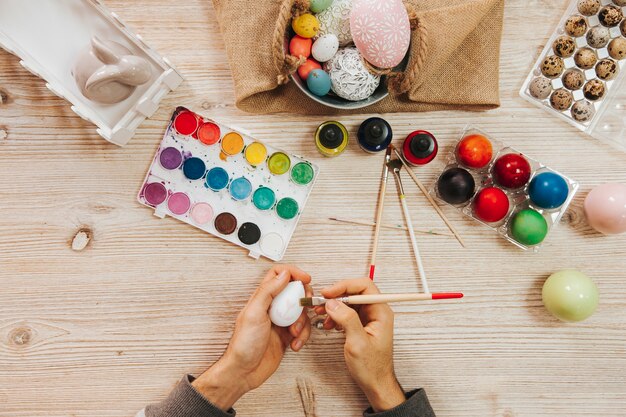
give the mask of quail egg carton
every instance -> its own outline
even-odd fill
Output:
[[[621,150],[626,152],[626,70],[626,37],[626,0],[572,0],[568,8],[525,81],[520,91],[522,97],[537,106],[544,109],[588,134]],[[559,74],[549,77],[542,70],[543,62],[551,57],[560,57],[563,67]],[[620,12],[623,18],[615,25],[610,27],[602,24],[600,16],[605,9],[611,9],[619,17]],[[575,57],[582,51],[578,62],[583,64],[584,56],[589,50],[596,56],[595,63],[589,68],[577,65]],[[586,24],[581,28],[569,26],[570,32],[565,28],[570,18],[582,18]],[[618,72],[612,79],[603,79],[599,74],[611,73],[606,68],[611,66],[614,62]],[[541,83],[549,81],[548,92],[539,88],[533,91],[533,82]],[[563,38],[573,39],[573,52],[569,53],[568,42],[556,42]],[[604,71],[595,71],[601,61],[605,62]],[[585,15],[579,11],[579,3],[582,11],[592,15]],[[602,92],[602,97],[597,97],[598,91]]]
[[[452,168],[462,168],[469,172],[474,179],[476,185],[475,192],[469,200],[457,205],[451,204],[442,199],[438,192],[436,180],[428,192],[441,204],[454,207],[464,215],[478,222],[497,233],[521,249],[537,252],[564,215],[579,188],[579,183],[557,171],[546,166],[538,161],[494,138],[482,130],[472,126],[467,126],[447,158],[445,167],[440,175]],[[546,209],[533,204],[528,195],[528,187],[534,177],[545,172],[550,172],[561,176],[566,182],[568,186],[568,197],[562,205],[555,209]],[[525,186],[518,189],[508,189],[496,183],[493,174],[493,168],[497,160],[507,154],[517,154],[522,156],[530,163],[531,175]],[[518,212],[525,209],[533,209],[542,215],[546,220],[548,229],[545,239],[538,245],[527,245],[517,241],[510,232],[511,221]],[[480,191],[488,187],[497,187],[507,195],[510,205],[507,215],[502,220],[492,223],[485,222],[474,214],[473,208],[475,200]],[[493,155],[491,160],[484,168],[472,168],[460,162],[457,157],[457,148],[462,139],[473,134],[479,134],[489,139],[493,148]]]

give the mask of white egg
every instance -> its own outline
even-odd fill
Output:
[[[282,327],[287,327],[294,323],[302,313],[303,308],[300,304],[300,299],[305,297],[305,288],[301,281],[293,281],[288,284],[285,289],[274,298],[270,307],[269,314],[270,320],[276,325]]]
[[[339,46],[339,40],[335,34],[326,34],[317,39],[314,43],[312,47],[312,54],[314,58],[319,62],[325,62],[330,60],[337,53]]]

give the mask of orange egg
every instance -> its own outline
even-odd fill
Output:
[[[491,142],[484,135],[475,134],[471,134],[462,139],[457,146],[457,156],[460,162],[466,166],[472,168],[482,168],[488,164],[491,160],[493,155],[493,150]]]
[[[316,61],[310,58],[307,61],[298,68],[298,73],[300,77],[303,81],[307,80],[307,78],[310,72],[315,69],[321,69],[321,65]]]
[[[302,37],[296,34],[291,40],[289,46],[289,51],[291,55],[298,57],[303,56],[307,58],[311,55],[312,45],[312,39]]]

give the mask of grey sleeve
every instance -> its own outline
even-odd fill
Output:
[[[144,417],[234,417],[236,413],[234,409],[225,412],[214,405],[199,393],[191,384],[194,379],[191,375],[186,375],[165,400],[159,403],[148,405],[143,412]]]
[[[405,394],[407,398],[405,402],[392,409],[380,413],[376,413],[370,408],[363,413],[364,417],[435,417],[435,413],[431,407],[425,392],[423,389],[418,389]]]

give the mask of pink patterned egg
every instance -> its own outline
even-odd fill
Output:
[[[411,32],[408,14],[402,0],[353,0],[350,22],[351,31],[355,45],[364,58],[373,65],[380,68],[392,68],[398,65],[406,55],[410,42]]]

